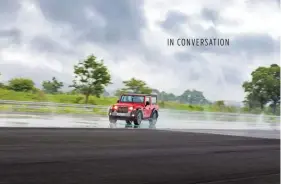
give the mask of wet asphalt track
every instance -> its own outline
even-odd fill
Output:
[[[187,184],[191,183],[226,184],[280,184],[280,139],[267,139],[196,133],[159,130],[139,129],[96,129],[38,128],[0,128],[0,183],[23,184],[39,184],[48,183],[57,184],[82,183],[101,184],[105,183],[140,184],[173,184],[182,183]]]

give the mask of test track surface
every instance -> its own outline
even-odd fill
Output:
[[[180,183],[188,184],[195,183],[204,184],[280,184],[280,139],[263,139],[210,134],[140,129],[89,129],[21,128],[0,128],[0,183],[23,184],[40,184],[47,183],[58,184],[81,183],[102,184],[117,183],[130,184],[173,184]]]

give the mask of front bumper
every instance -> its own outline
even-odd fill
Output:
[[[115,111],[109,110],[108,116],[110,117],[108,118],[113,118],[119,120],[129,120],[131,121],[136,120],[136,111],[132,111],[127,113],[119,113]]]

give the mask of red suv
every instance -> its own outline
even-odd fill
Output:
[[[110,123],[116,123],[117,120],[125,120],[127,124],[131,124],[132,122],[136,125],[140,125],[142,120],[149,120],[150,123],[156,123],[157,120],[159,115],[159,107],[157,104],[157,95],[141,94],[123,94],[117,102],[117,103],[110,107],[108,114]]]

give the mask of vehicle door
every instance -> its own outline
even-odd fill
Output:
[[[145,105],[144,110],[144,117],[146,118],[150,117],[151,105],[151,97],[150,96],[146,96],[145,99],[145,104],[149,103],[149,105]]]

